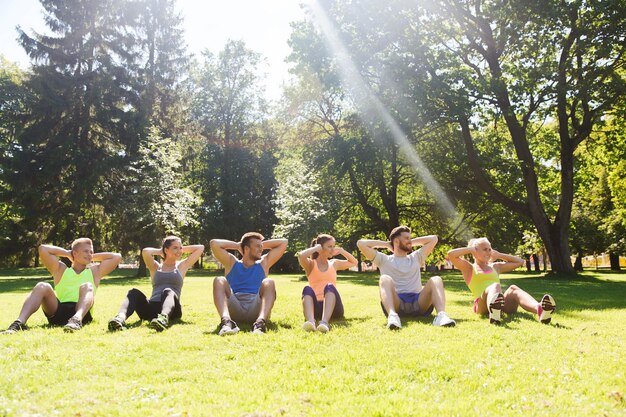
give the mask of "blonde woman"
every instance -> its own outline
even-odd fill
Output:
[[[484,237],[470,240],[467,247],[454,249],[448,252],[448,258],[463,274],[464,279],[474,297],[474,313],[489,315],[490,323],[501,324],[501,311],[510,314],[516,312],[519,306],[526,311],[537,314],[538,320],[545,324],[550,323],[552,314],[555,310],[556,304],[552,296],[548,294],[544,295],[540,302],[536,300],[529,294],[517,286],[512,284],[503,294],[499,275],[513,270],[523,265],[524,260],[517,256],[501,253],[493,249],[488,239]],[[462,257],[472,255],[474,259],[473,264]]]

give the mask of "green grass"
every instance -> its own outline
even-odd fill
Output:
[[[552,326],[541,325],[529,314],[521,313],[505,318],[505,325],[496,328],[471,312],[471,296],[458,274],[444,274],[449,315],[458,321],[456,328],[434,328],[430,319],[404,320],[401,332],[389,332],[378,301],[377,277],[372,274],[341,274],[339,286],[346,310],[346,320],[335,323],[330,334],[305,334],[300,327],[303,321],[299,297],[304,283],[299,275],[276,275],[278,294],[269,333],[261,337],[245,331],[226,338],[214,334],[219,320],[212,302],[211,275],[191,271],[182,293],[183,322],[157,334],[144,324],[113,335],[106,331],[107,322],[116,312],[127,290],[134,286],[150,293],[148,279],[133,279],[131,271],[118,271],[97,290],[95,321],[76,334],[66,334],[59,328],[49,328],[41,311],[30,318],[30,331],[0,337],[0,416],[214,416],[307,416],[311,415],[374,416],[440,415],[601,416],[626,415],[626,402],[621,397],[626,391],[624,335],[626,318],[626,274],[587,273],[575,280],[553,279],[517,274],[505,275],[504,284],[515,283],[537,297],[548,291],[557,299],[558,311]],[[0,271],[0,298],[4,309],[0,326],[6,326],[16,317],[27,292],[47,274],[40,269]]]

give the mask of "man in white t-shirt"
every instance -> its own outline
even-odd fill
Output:
[[[432,325],[439,326],[452,326],[456,324],[445,312],[445,298],[443,282],[440,276],[432,276],[423,287],[421,280],[421,265],[433,250],[438,240],[436,235],[411,238],[411,229],[406,226],[400,226],[393,229],[389,236],[389,241],[371,240],[359,240],[357,244],[362,253],[380,269],[381,275],[379,283],[381,303],[383,310],[388,317],[388,328],[393,330],[402,328],[399,315],[408,316],[429,316],[435,308],[437,313]],[[374,248],[385,248],[391,250],[393,254],[387,255]],[[419,250],[413,251],[413,246],[422,245]]]

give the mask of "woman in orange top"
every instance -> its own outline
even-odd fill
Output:
[[[337,276],[336,271],[344,270],[357,265],[357,261],[355,257],[344,249],[335,246],[335,240],[333,236],[325,234],[320,234],[311,242],[311,247],[298,254],[298,261],[305,271],[309,284],[303,289],[302,298],[304,313],[306,320],[302,328],[307,331],[319,331],[324,333],[330,330],[329,322],[331,318],[343,317],[343,305],[336,287]],[[331,259],[338,255],[342,255],[346,260]],[[316,319],[320,321],[318,325],[314,324]]]

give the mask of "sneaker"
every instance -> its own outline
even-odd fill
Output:
[[[552,313],[556,310],[556,305],[555,301],[551,295],[547,294],[542,297],[538,310],[538,318],[541,323],[545,324],[549,324],[551,321],[551,317]]]
[[[68,321],[66,325],[63,328],[65,332],[72,333],[78,331],[82,328],[82,320],[74,316],[72,316]]]
[[[126,330],[127,328],[125,325],[125,321],[116,316],[108,322],[108,330],[112,332]]]
[[[495,324],[497,325],[501,323],[501,313],[504,303],[504,297],[502,293],[497,293],[488,304],[488,309],[490,324]]]
[[[440,311],[435,317],[433,321],[433,325],[435,326],[446,327],[454,327],[457,323],[449,317],[444,311]]]
[[[317,331],[321,332],[322,333],[327,333],[330,329],[330,324],[324,321],[320,321],[317,327]]]
[[[304,331],[311,332],[315,331],[316,329],[315,323],[314,323],[310,321],[305,321],[302,326],[302,328]]]
[[[168,328],[168,316],[164,314],[159,313],[157,317],[151,320],[149,327],[157,331],[158,332],[160,332]]]
[[[264,319],[258,318],[254,323],[252,327],[252,333],[257,334],[262,334],[266,333],[266,323]]]
[[[398,314],[390,314],[389,313],[388,318],[387,328],[391,330],[397,330],[401,329],[402,325]]]
[[[230,319],[228,318],[222,318],[221,321],[219,330],[218,334],[221,336],[233,334],[239,332],[239,328],[238,328],[236,323]]]
[[[4,331],[0,333],[5,334],[13,334],[19,331],[23,331],[27,329],[26,325],[21,322],[22,321],[16,320],[14,322],[10,324],[8,328]]]

